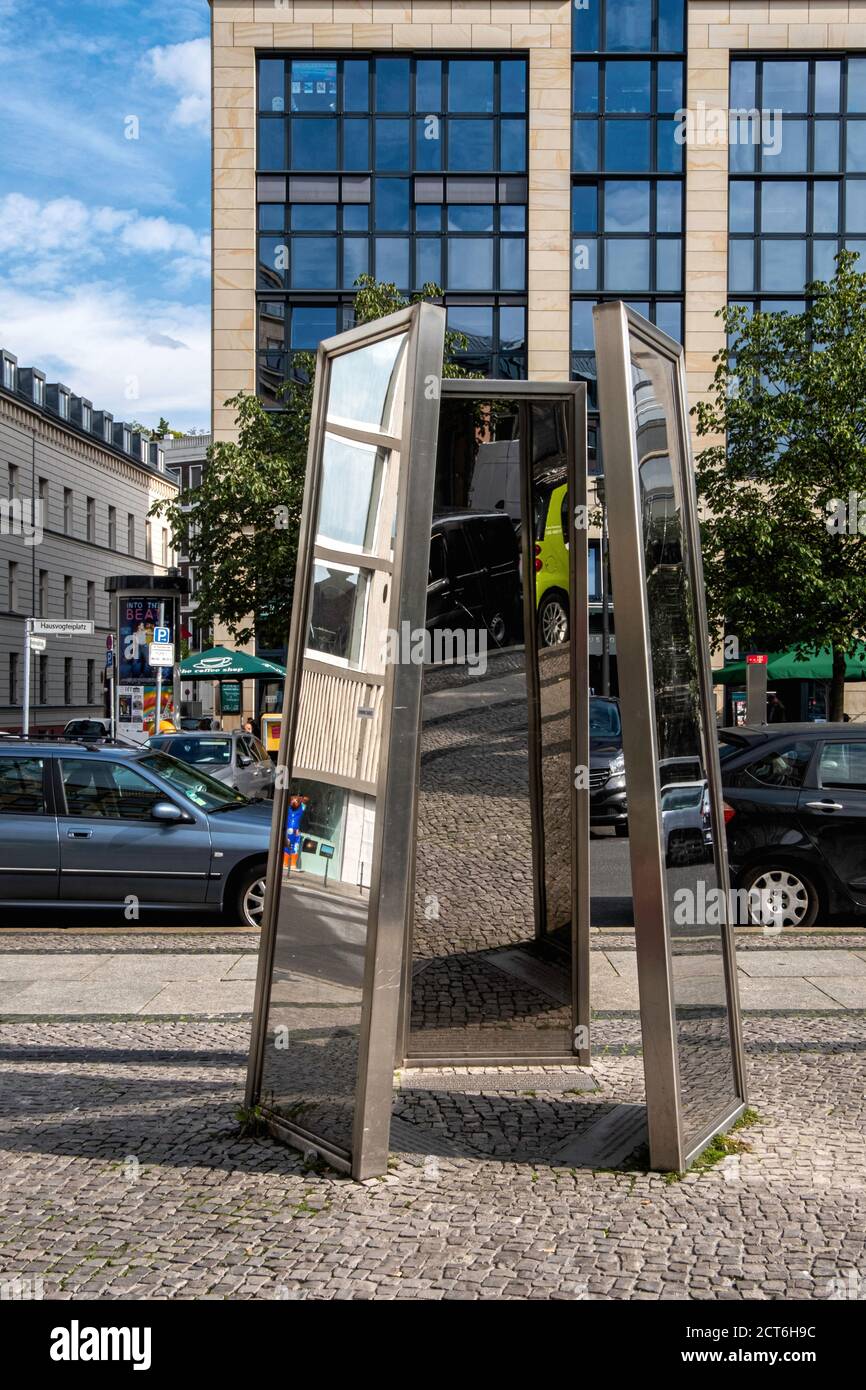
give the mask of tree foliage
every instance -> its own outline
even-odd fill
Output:
[[[834,658],[830,718],[839,719],[843,713],[845,659],[866,629],[866,518],[859,530],[858,498],[866,515],[866,275],[857,271],[854,253],[840,253],[833,281],[810,284],[804,313],[750,313],[741,305],[722,310],[731,350],[718,354],[710,399],[695,406],[699,437],[716,437],[697,457],[697,484],[703,507],[702,535],[708,611],[716,635],[736,634],[742,650],[755,643],[765,650],[795,649],[804,656],[815,648],[831,648]]]
[[[225,403],[235,412],[238,441],[218,441],[209,448],[201,485],[155,503],[151,512],[167,521],[175,548],[186,555],[196,571],[196,619],[203,624],[221,622],[240,646],[248,642],[257,631],[260,646],[282,646],[288,633],[306,464],[315,361],[314,353],[295,353],[293,379],[282,388],[279,411],[266,411],[257,397],[241,392]],[[363,276],[356,282],[355,323],[369,322],[405,307],[410,301],[394,285]],[[444,375],[451,377],[469,375],[452,356],[468,346],[462,334],[446,332]],[[441,288],[426,283],[411,302],[441,298]]]

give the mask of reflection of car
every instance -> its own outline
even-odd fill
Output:
[[[253,799],[272,795],[275,774],[274,767],[261,742],[253,735],[241,729],[229,732],[192,732],[170,736],[162,735],[148,739],[148,746],[157,749],[198,768]]]
[[[254,803],[210,776],[156,750],[22,740],[13,745],[0,744],[0,812],[5,866],[0,878],[0,902],[6,907],[113,908],[119,916],[133,900],[143,909],[229,912],[251,925],[260,925],[272,805]]]
[[[501,646],[522,639],[522,600],[519,546],[510,520],[505,512],[443,511],[434,515],[431,534],[427,597],[426,629],[431,634],[438,630],[486,632],[494,645]]]
[[[593,826],[613,825],[618,836],[625,836],[628,832],[624,755],[622,743],[622,727],[618,700],[606,697],[591,697],[589,717],[590,759],[589,777],[590,787],[590,821]]]
[[[568,641],[569,629],[568,491],[563,483],[557,486],[539,485],[535,489],[534,512],[534,548],[538,643],[545,647],[559,645]]]
[[[820,913],[866,910],[866,728],[847,723],[811,723],[731,727],[720,730],[722,782],[729,857],[734,887],[755,891],[751,919],[766,925],[795,927],[810,925]]]
[[[63,732],[63,738],[69,738],[93,740],[109,737],[110,733],[110,719],[95,718],[80,718],[69,721],[65,726]]]
[[[705,779],[693,782],[669,783],[661,791],[661,817],[665,859],[668,866],[702,862],[712,857],[712,836],[708,785]]]

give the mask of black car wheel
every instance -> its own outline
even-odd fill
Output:
[[[247,871],[240,880],[236,896],[236,915],[246,925],[252,927],[260,927],[262,923],[265,892],[265,870],[262,864]]]
[[[502,647],[505,643],[507,635],[507,628],[504,616],[498,612],[489,620],[487,625],[490,638],[497,647]]]
[[[539,644],[543,647],[551,647],[565,644],[569,639],[569,620],[568,603],[566,597],[556,591],[548,591],[539,604],[537,617]]]
[[[768,864],[747,871],[741,879],[740,887],[758,896],[753,903],[750,899],[747,908],[750,925],[792,929],[811,926],[816,919],[820,906],[820,897],[813,883],[798,869]]]

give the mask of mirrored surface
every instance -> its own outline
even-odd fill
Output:
[[[567,1055],[572,1051],[572,811],[568,545],[565,407],[560,403],[459,401],[445,397],[441,412],[428,583],[427,620],[429,665],[425,669],[414,900],[410,1057],[451,1059]]]
[[[630,343],[641,517],[658,757],[656,793],[659,799],[670,942],[685,1151],[736,1096],[723,947],[724,911],[714,845],[719,829],[713,823],[707,775],[708,739],[716,737],[714,728],[706,728],[699,673],[700,652],[682,482],[684,466],[677,421],[678,401],[675,364],[632,333]],[[630,815],[636,815],[635,794],[630,792]]]
[[[401,452],[374,437],[369,442],[351,437],[354,431],[395,436],[401,427],[405,388],[406,336],[403,332],[338,357],[331,364],[317,514],[304,619],[306,639],[301,670],[284,837],[261,1092],[263,1104],[307,1134],[347,1155],[351,1153],[376,819],[395,518],[401,480]]]

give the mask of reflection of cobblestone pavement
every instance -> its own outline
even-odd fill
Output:
[[[539,1155],[548,1130],[558,1139],[573,1115],[575,1131],[589,1108],[642,1098],[637,1019],[599,1019],[594,1038],[601,1091],[587,1096],[494,1094],[488,1105],[477,1092],[417,1101],[443,1136],[457,1141],[458,1158],[413,1151],[396,1156],[387,1178],[361,1186],[331,1174],[305,1170],[300,1155],[268,1139],[239,1141],[234,1111],[241,1101],[248,1028],[236,1023],[7,1024],[0,1053],[4,1154],[0,1163],[0,1275],[43,1277],[46,1297],[411,1298],[825,1298],[850,1271],[866,1271],[866,1176],[863,1018],[851,1014],[809,1018],[745,1019],[753,1100],[761,1121],[742,1136],[751,1148],[706,1172],[669,1185],[658,1175],[547,1167]],[[520,1161],[483,1157],[503,1147],[506,1132],[519,1149]],[[402,1091],[395,1102],[406,1119],[412,1103]]]

